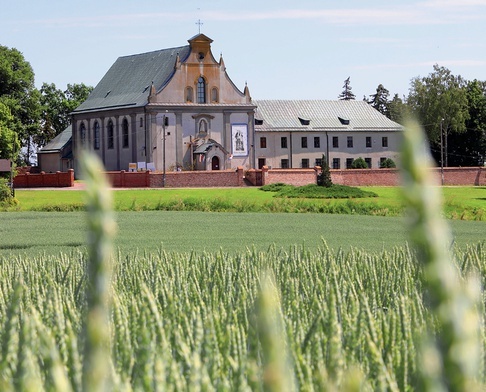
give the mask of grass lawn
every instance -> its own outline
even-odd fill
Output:
[[[141,212],[116,212],[118,231],[115,245],[123,254],[146,251],[151,253],[162,248],[168,252],[214,251],[219,249],[231,253],[242,253],[249,247],[254,247],[258,250],[265,250],[274,244],[278,249],[288,250],[292,246],[304,246],[315,251],[324,239],[332,249],[342,248],[349,251],[350,247],[372,251],[387,249],[404,244],[407,237],[403,219],[398,217],[385,217],[350,215],[263,213],[230,213],[143,211]],[[81,212],[1,212],[2,225],[0,227],[0,255],[19,254],[37,255],[43,253],[56,255],[60,252],[68,253],[76,249],[84,250],[86,241],[85,213]],[[483,240],[486,229],[486,222],[460,221],[449,221],[457,245],[473,244]]]
[[[303,212],[348,213],[369,215],[398,216],[402,215],[402,201],[399,187],[364,187],[361,189],[375,192],[379,197],[356,199],[294,199],[276,198],[274,192],[264,192],[256,188],[152,189],[115,190],[114,195],[114,206],[117,211],[183,210],[253,212]],[[83,210],[84,202],[84,192],[68,190],[16,190],[16,196],[20,203],[14,210],[21,211],[64,211]],[[486,187],[444,187],[442,189],[444,197],[444,215],[450,219],[475,220],[486,221]]]

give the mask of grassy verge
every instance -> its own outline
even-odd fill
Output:
[[[339,214],[353,214],[383,216],[401,216],[403,212],[403,204],[399,187],[363,187],[362,190],[372,192],[379,197],[332,199],[286,198],[275,197],[276,192],[264,192],[256,188],[180,189],[142,189],[118,190],[114,192],[114,206],[116,211],[202,211],[225,212],[268,212],[297,213],[301,212]],[[48,190],[17,190],[16,197],[20,202],[18,206],[8,208],[9,211],[84,211],[84,191]],[[450,219],[475,220],[486,221],[486,187],[446,187],[442,189],[444,196],[444,216]]]

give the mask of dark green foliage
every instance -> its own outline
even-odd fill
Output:
[[[333,185],[330,187],[325,187],[311,184],[299,187],[288,186],[282,189],[275,195],[276,197],[299,198],[321,198],[325,199],[344,198],[355,198],[378,197],[374,192],[365,191],[358,188],[341,185]]]
[[[15,205],[19,202],[13,197],[11,189],[8,184],[7,180],[0,178],[0,205],[7,206]]]
[[[261,187],[259,189],[263,191],[273,192],[277,192],[286,187],[290,186],[292,186],[287,184],[278,182],[280,183],[278,183],[268,184]]]
[[[380,164],[380,168],[396,168],[396,164],[395,163],[391,158],[387,158],[382,162]]]
[[[368,168],[368,164],[366,162],[362,157],[358,157],[358,158],[353,160],[353,162],[351,166],[352,169],[366,169]]]
[[[333,185],[329,167],[329,166],[326,158],[324,154],[322,157],[322,169],[320,173],[318,173],[317,178],[317,185],[326,187],[330,187]]]

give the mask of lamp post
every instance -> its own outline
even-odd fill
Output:
[[[166,181],[166,127],[166,122],[168,119],[168,118],[164,113],[162,125],[163,127],[163,186],[165,189]]]
[[[443,171],[444,166],[443,162],[444,158],[443,143],[443,119],[441,119],[440,126],[440,140],[441,158],[441,184],[444,185],[444,169]]]

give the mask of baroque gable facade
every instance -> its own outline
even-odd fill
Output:
[[[241,92],[229,78],[222,56],[217,62],[211,51],[212,40],[203,34],[199,34],[189,40],[187,46],[119,58],[92,92],[87,100],[73,112],[73,146],[75,153],[75,171],[78,165],[76,159],[81,149],[87,148],[95,152],[101,159],[107,170],[127,170],[132,163],[158,170],[221,170],[251,165],[252,157],[250,147],[253,143],[254,127],[254,107],[247,86]]]

